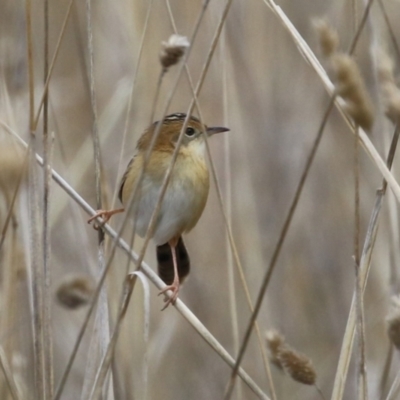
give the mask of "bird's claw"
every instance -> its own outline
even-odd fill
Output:
[[[179,289],[179,283],[174,283],[171,285],[169,285],[160,291],[158,295],[165,294],[165,297],[164,302],[166,303],[162,309],[160,310],[162,311],[166,309],[170,304],[175,304],[176,301],[178,297]],[[172,291],[172,295],[169,296],[167,293],[168,291]]]
[[[120,213],[124,211],[123,207],[122,209],[105,210],[97,210],[95,215],[94,215],[86,221],[90,224],[94,219],[95,221],[98,217],[102,217],[103,221],[99,223],[95,223],[93,226],[95,230],[98,230],[104,226],[110,219],[114,214]]]
[[[110,212],[106,210],[98,210],[97,209],[96,214],[95,213],[92,217],[88,219],[87,223],[89,224],[93,221],[97,219],[98,217],[102,217],[103,219],[103,221],[102,222],[98,222],[96,221],[93,226],[93,227],[95,230],[99,230],[111,217]]]

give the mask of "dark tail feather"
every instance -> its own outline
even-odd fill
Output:
[[[157,246],[156,250],[158,263],[158,273],[161,279],[168,285],[172,284],[174,277],[174,270],[172,252],[169,244],[167,242],[165,245]],[[188,253],[183,242],[182,238],[180,237],[176,247],[177,264],[178,270],[179,280],[181,284],[185,277],[189,274],[190,268],[190,261]]]

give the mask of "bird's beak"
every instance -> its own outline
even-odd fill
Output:
[[[207,131],[208,136],[211,136],[215,134],[225,132],[230,130],[229,128],[223,127],[209,127],[208,126]]]

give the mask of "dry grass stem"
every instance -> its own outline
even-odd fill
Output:
[[[399,387],[400,383],[400,373],[397,373],[396,377],[392,384],[388,394],[386,398],[386,400],[390,400],[395,399],[394,395],[395,395]]]
[[[153,102],[152,109],[150,116],[150,122],[149,124],[153,123],[155,118],[155,111],[157,106],[160,93],[162,84],[163,78],[166,72],[166,69],[162,69],[160,72],[159,77],[157,83],[156,91]]]
[[[358,348],[358,372],[359,376],[358,383],[358,399],[363,400],[368,399],[368,381],[366,365],[366,350],[365,327],[364,307],[363,294],[360,277],[360,268],[358,263],[355,266],[356,271],[355,294],[356,300],[357,326]]]
[[[51,284],[51,277],[50,260],[51,256],[50,233],[50,220],[49,216],[50,208],[50,194],[51,174],[49,164],[52,160],[52,155],[54,148],[54,143],[48,132],[48,109],[49,101],[48,91],[46,91],[44,99],[43,110],[43,159],[44,163],[43,172],[43,180],[44,184],[43,191],[43,257],[44,289],[43,316],[44,324],[43,328],[44,342],[47,344],[45,348],[45,378],[46,391],[48,398],[52,398],[54,393],[53,347],[53,332],[51,322],[51,315],[52,305],[50,288]],[[44,8],[43,12],[44,26],[44,52],[43,50],[44,64],[43,78],[45,85],[48,74],[49,66],[49,0],[44,0]]]
[[[43,180],[44,184],[43,191],[43,208],[42,212],[43,220],[42,226],[43,262],[43,278],[44,282],[43,293],[43,335],[45,346],[45,378],[46,391],[48,398],[52,398],[54,390],[53,352],[53,332],[51,323],[52,319],[51,313],[52,309],[51,282],[51,246],[50,211],[51,189],[51,169],[50,164],[52,160],[54,145],[51,135],[44,132],[43,139],[44,154],[43,161]]]
[[[145,345],[147,345],[148,339],[150,304],[150,295],[149,286],[144,274],[139,271],[135,272],[127,275],[124,282],[120,309],[115,326],[105,353],[96,375],[96,379],[92,388],[89,400],[96,400],[100,397],[105,380],[111,364],[122,323],[126,314],[132,294],[135,282],[138,276],[142,283],[144,291],[144,339]],[[147,351],[145,352],[143,363],[143,388],[141,398],[145,400],[147,393]]]
[[[44,288],[43,316],[44,324],[43,328],[44,342],[47,343],[45,350],[45,383],[46,387],[45,391],[48,397],[52,399],[54,390],[53,355],[53,333],[51,323],[51,295],[50,291],[51,279],[50,259],[51,255],[50,236],[50,222],[49,218],[50,204],[50,193],[51,175],[49,165],[50,160],[52,160],[53,142],[49,137],[48,132],[48,99],[49,101],[48,91],[46,91],[43,101],[43,159],[44,163],[43,172],[43,180],[44,184],[43,191],[43,258]],[[45,0],[43,13],[44,25],[44,49],[43,53],[44,61],[44,84],[46,83],[49,67],[49,1]]]
[[[109,315],[107,293],[106,287],[102,284],[97,300],[97,305],[92,335],[88,352],[89,356],[87,362],[81,399],[86,400],[89,396],[92,384],[95,379],[97,369],[102,357],[105,354],[109,337]],[[91,0],[86,0],[86,15],[88,46],[89,69],[88,69],[90,93],[90,101],[92,117],[92,128],[91,132],[93,144],[95,181],[96,204],[97,209],[102,209],[102,195],[101,156],[97,109],[94,57],[92,11]],[[98,229],[98,274],[101,275],[102,271],[106,270],[105,263],[105,245],[104,241],[105,235],[103,229]],[[111,383],[110,388],[113,388]]]
[[[31,278],[32,302],[31,307],[34,338],[35,370],[35,384],[38,398],[47,399],[45,384],[45,348],[43,328],[44,322],[43,317],[43,297],[44,279],[42,266],[43,264],[42,253],[38,250],[42,248],[41,236],[39,232],[39,216],[40,210],[39,195],[38,174],[34,151],[31,147],[29,150],[29,178],[28,182],[29,202],[29,233],[31,261],[30,267],[31,271]],[[31,135],[31,145],[36,141],[35,136]]]
[[[360,263],[360,253],[359,249],[360,237],[360,176],[359,153],[358,126],[356,126],[356,134],[354,138],[354,173],[355,199],[354,215],[355,213],[354,223],[355,227],[354,232],[354,251],[355,283],[355,290],[357,306],[357,325],[358,347],[358,396],[359,400],[366,400],[368,396],[366,361],[365,336],[364,302],[360,282],[360,273],[359,269]]]
[[[131,113],[132,108],[133,96],[136,86],[137,79],[140,63],[142,57],[145,39],[148,28],[151,13],[153,6],[154,0],[150,0],[147,10],[142,34],[139,47],[136,64],[135,65],[134,72],[132,80],[132,86],[129,93],[129,97],[127,106],[123,133],[122,137],[121,148],[118,165],[118,169],[117,176],[122,176],[122,170],[123,172],[122,163],[123,152],[126,144],[126,140],[129,124],[129,120]],[[114,208],[117,197],[119,185],[119,181],[117,179],[114,189],[113,193],[112,208]]]
[[[111,335],[110,340],[104,352],[104,354],[98,368],[90,393],[89,400],[95,400],[99,399],[102,393],[107,374],[109,370],[117,341],[120,329],[131,298],[134,286],[132,276],[127,275],[123,287],[123,292],[121,300],[121,306],[114,329]]]
[[[240,341],[239,334],[239,323],[237,301],[237,297],[235,285],[235,265],[234,261],[231,240],[227,230],[225,243],[227,262],[227,273],[229,296],[230,317],[232,326],[232,330],[233,348],[236,355],[239,350]],[[224,136],[224,178],[226,187],[225,190],[225,207],[228,226],[232,225],[232,176],[231,153],[230,138]],[[224,117],[223,122],[224,126],[230,126],[229,121],[228,81],[227,40],[227,31],[225,27],[221,42],[222,63],[223,107],[223,113]],[[276,394],[268,359],[265,363],[269,383],[271,396],[272,400],[276,400]],[[236,394],[236,398],[240,399],[243,398],[243,386],[241,381],[237,384]],[[260,328],[257,325],[256,329],[259,345],[263,355],[264,354]],[[170,2],[167,0],[168,6]],[[257,320],[256,324],[259,325]]]
[[[68,22],[74,0],[70,0],[62,27],[59,35],[54,54],[49,67],[48,72],[47,78],[45,83],[42,96],[40,101],[39,106],[33,121],[33,130],[36,130],[39,120],[42,108],[46,99],[49,85],[50,81],[60,48],[65,33],[67,22]]]
[[[26,22],[27,48],[28,73],[29,85],[29,123],[30,133],[33,134],[35,129],[34,124],[34,111],[35,107],[34,94],[34,89],[35,85],[34,78],[33,50],[32,27],[32,11],[31,0],[25,0]]]
[[[5,240],[7,231],[14,214],[14,208],[21,186],[21,185],[26,177],[26,170],[28,163],[28,153],[27,151],[24,157],[19,154],[14,147],[4,145],[0,154],[1,164],[0,189],[7,203],[8,211],[1,231],[0,244],[0,254]]]

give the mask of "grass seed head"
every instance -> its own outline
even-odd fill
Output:
[[[272,363],[276,366],[281,369],[283,369],[279,359],[278,354],[280,350],[285,344],[285,340],[284,338],[278,331],[274,330],[270,330],[266,332],[266,340],[269,352],[270,359]]]
[[[336,82],[337,80],[336,90],[337,94],[345,100],[346,104],[345,108],[356,124],[360,126],[365,130],[369,131],[372,127],[374,118],[373,115],[373,105],[358,67],[353,58],[348,55],[341,53],[336,53],[332,59],[332,63],[336,74]]]
[[[314,385],[316,381],[316,371],[310,359],[303,354],[300,353],[295,350],[286,343],[284,337],[278,332],[274,330],[269,330],[266,334],[266,339],[270,358],[272,363],[285,372],[295,381],[308,385]]]
[[[63,306],[70,309],[76,309],[87,304],[90,300],[92,296],[94,289],[93,281],[90,277],[86,276],[74,276],[70,277],[66,277],[60,284],[56,292],[56,297],[59,303]]]
[[[293,380],[308,385],[314,385],[316,381],[316,372],[314,367],[310,359],[306,356],[296,351],[287,345],[280,349],[278,356],[281,365],[283,369],[287,374],[291,376]]]
[[[160,61],[162,66],[165,71],[170,67],[178,63],[184,54],[186,50],[190,45],[189,41],[186,37],[175,34],[170,36],[167,42],[162,42],[162,49],[160,53]]]
[[[325,57],[329,57],[336,53],[339,46],[339,37],[337,31],[330,25],[326,19],[315,19],[313,22],[314,27],[318,35],[319,43],[322,53]]]

